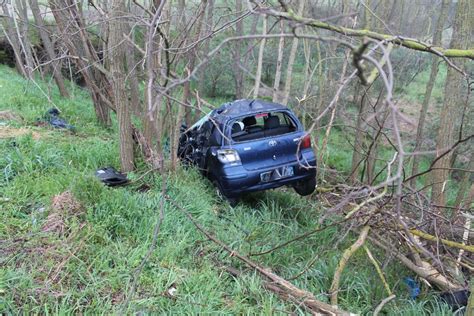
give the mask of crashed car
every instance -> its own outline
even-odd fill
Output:
[[[293,187],[298,194],[305,196],[314,192],[316,184],[316,158],[311,146],[311,139],[309,134],[305,132],[302,125],[291,110],[280,104],[258,100],[238,100],[223,105],[207,114],[188,129],[183,126],[178,149],[178,157],[186,164],[196,165],[214,184],[219,195],[227,199],[233,204],[245,193],[276,188],[284,185]]]

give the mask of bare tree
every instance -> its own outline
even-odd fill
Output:
[[[298,46],[298,38],[294,37],[292,41],[292,44],[289,56],[286,74],[285,80],[285,84],[283,94],[282,100],[281,100],[283,104],[287,104],[288,103],[291,87],[294,63],[295,62],[296,54]],[[304,8],[306,0],[299,0],[298,8],[297,13],[298,11],[298,15],[302,15]]]
[[[75,62],[87,85],[93,101],[97,118],[101,124],[107,126],[111,124],[110,115],[110,109],[114,108],[113,95],[111,85],[107,78],[107,72],[105,68],[101,66],[102,64],[96,50],[93,45],[86,30],[81,4],[73,0],[48,0],[50,6],[56,22],[59,32],[59,37],[62,43],[66,46],[69,53],[69,57]]]
[[[32,69],[28,70],[27,64],[25,68],[26,59],[25,52],[23,48],[24,46],[21,41],[21,36],[19,30],[18,23],[12,2],[8,1],[4,1],[1,3],[4,14],[2,20],[3,27],[3,31],[13,50],[15,57],[15,64],[17,69],[21,75],[29,79],[31,70]]]
[[[206,36],[210,35],[213,30],[214,22],[214,0],[208,0],[206,21],[205,26],[206,26],[204,30],[205,33],[202,35]],[[204,71],[201,71],[199,78],[198,86],[198,90],[201,95],[203,95],[205,81],[204,76]],[[201,50],[202,55],[206,55],[209,53],[210,47],[210,40],[206,40],[208,41],[205,41]]]
[[[414,148],[414,152],[420,150],[423,142],[424,134],[424,127],[434,85],[437,77],[439,60],[434,56],[432,56],[431,70],[429,80],[427,84],[421,109],[417,127],[415,144]],[[441,45],[442,35],[448,12],[451,1],[449,0],[443,0],[440,12],[437,21],[436,20],[433,36],[433,45],[437,46]],[[412,175],[416,175],[418,173],[418,169],[420,157],[418,154],[413,157]],[[416,188],[416,178],[414,178],[411,184],[413,188]]]
[[[233,61],[232,65],[233,69],[235,86],[235,95],[237,99],[241,99],[244,94],[244,79],[243,72],[241,68],[241,41],[237,40],[234,45],[233,52]],[[235,36],[239,37],[243,35],[243,22],[240,18],[236,23]],[[236,10],[237,14],[241,13],[243,8],[242,1],[236,0]]]
[[[134,170],[134,154],[131,119],[131,109],[127,94],[125,82],[126,72],[126,60],[127,46],[123,39],[124,34],[126,34],[126,27],[128,24],[124,18],[125,12],[125,0],[111,0],[110,14],[111,18],[109,24],[109,45],[108,56],[110,67],[110,74],[113,87],[114,97],[118,121],[119,136],[120,144],[120,158],[122,171],[127,172]]]
[[[54,47],[42,18],[40,8],[37,0],[29,0],[31,11],[34,17],[35,23],[37,28],[44,47],[48,57],[51,63],[52,74],[54,78],[60,92],[61,96],[68,98],[69,94],[65,86],[64,79],[61,72],[61,62],[57,58]]]
[[[440,114],[440,125],[438,131],[436,142],[436,148],[437,156],[443,155],[436,163],[432,175],[432,181],[433,185],[431,199],[432,203],[440,206],[444,206],[446,201],[446,187],[450,172],[452,152],[445,154],[445,152],[454,142],[457,136],[463,109],[462,104],[468,103],[468,88],[466,82],[466,78],[454,68],[450,67],[447,75],[444,94],[445,98],[442,110]],[[450,47],[468,48],[473,46],[473,42],[472,34],[473,24],[472,14],[474,14],[474,7],[470,0],[459,0],[457,4],[457,8],[453,26],[453,32]],[[462,60],[457,60],[452,62],[460,68],[466,67],[466,62]]]
[[[282,67],[284,48],[284,37],[282,36],[279,40],[278,49],[278,53],[277,57],[275,75],[273,89],[273,93],[272,98],[273,102],[279,102],[280,86]],[[280,20],[279,25],[280,29],[280,33],[284,33],[284,25],[283,20]]]
[[[262,70],[263,58],[265,46],[265,41],[266,43],[265,37],[261,40],[259,50],[257,64],[257,68],[255,82],[253,94],[253,98],[256,99],[258,98],[260,85],[261,83]],[[262,32],[262,36],[265,36],[266,36],[267,32],[267,16],[265,16],[263,20]]]

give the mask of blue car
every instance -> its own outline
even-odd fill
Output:
[[[275,103],[258,100],[239,100],[225,104],[210,112],[188,129],[183,127],[178,150],[178,157],[186,164],[194,165],[213,182],[219,195],[227,199],[231,204],[235,204],[244,193],[271,189],[286,185],[293,187],[298,194],[305,196],[314,192],[316,184],[316,158],[311,147],[311,139],[293,112],[285,106]]]

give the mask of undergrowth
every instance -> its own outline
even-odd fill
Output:
[[[305,313],[296,305],[285,302],[264,288],[261,277],[202,236],[181,211],[165,200],[164,218],[155,249],[139,275],[135,292],[130,293],[136,270],[152,243],[154,229],[159,217],[163,179],[159,175],[150,173],[139,179],[145,168],[129,174],[129,178],[139,180],[126,187],[110,188],[98,183],[93,174],[97,168],[107,166],[119,167],[117,142],[113,128],[107,131],[95,123],[93,109],[87,93],[75,87],[75,99],[62,100],[54,90],[51,97],[61,110],[63,117],[76,126],[76,133],[32,125],[52,106],[38,89],[17,76],[11,69],[0,67],[0,110],[12,110],[23,117],[22,121],[0,123],[15,127],[27,127],[41,135],[36,139],[30,134],[0,140],[0,314],[122,313],[221,314],[279,314],[288,312]],[[190,211],[207,230],[242,254],[261,252],[317,227],[322,206],[316,197],[303,199],[287,188],[248,195],[235,209],[218,199],[210,183],[195,170],[180,170],[166,176],[167,193],[178,204]],[[327,292],[342,252],[351,242],[352,234],[337,242],[346,232],[334,226],[268,254],[251,258],[288,280],[305,269],[305,273],[291,281],[297,286],[313,293],[320,300],[328,302]],[[340,307],[355,313],[369,314],[387,294],[364,254],[360,251],[351,260],[341,279]],[[383,309],[390,314],[413,315],[450,314],[450,310],[426,290],[417,300],[412,300],[403,282],[404,276],[414,276],[394,261],[384,264],[387,280],[398,297]],[[70,191],[82,206],[80,211],[60,217],[65,227],[64,231],[46,231],[44,225],[55,211],[51,204],[52,198],[66,191]],[[239,269],[243,274],[234,278],[221,268],[225,265]],[[337,145],[331,143],[329,150],[337,155]],[[315,256],[319,257],[311,267],[306,266]],[[383,255],[374,248],[374,252],[381,261]],[[43,89],[47,90],[46,83],[41,83]],[[124,305],[128,297],[131,304]]]

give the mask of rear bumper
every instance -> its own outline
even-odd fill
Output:
[[[300,181],[304,181],[316,177],[316,160],[313,155],[300,162],[297,161],[288,163],[250,171],[246,170],[243,166],[235,166],[228,168],[223,168],[213,176],[220,182],[224,194],[228,197],[237,197],[245,193],[258,191],[277,188],[286,185],[292,185]],[[294,175],[290,177],[267,182],[262,182],[260,177],[261,173],[267,172],[284,166],[292,166],[294,171]]]

